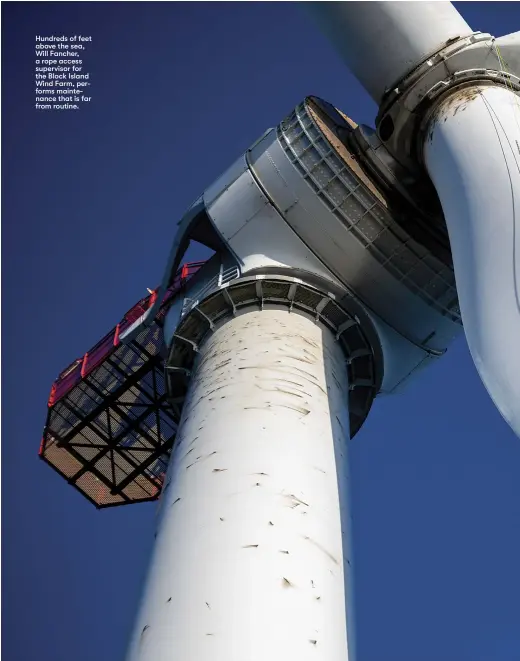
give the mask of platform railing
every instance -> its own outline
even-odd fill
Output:
[[[181,318],[187,314],[202,300],[212,291],[241,276],[239,266],[234,265],[224,269],[222,264],[218,273],[214,276],[198,290],[194,292],[190,292],[190,297],[186,296],[182,307]]]
[[[134,321],[140,317],[156,302],[157,290],[152,290],[150,295],[140,300],[125,314],[120,322],[91,349],[67,367],[58,377],[52,386],[48,402],[49,408],[62,398],[95,368],[105,360],[116,349],[120,342],[120,336]],[[200,261],[183,264],[177,272],[161,303],[161,310],[168,302],[206,262]]]

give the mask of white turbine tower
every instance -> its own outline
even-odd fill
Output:
[[[461,327],[453,270],[456,278],[464,327],[475,363],[495,403],[516,432],[520,433],[520,322],[518,261],[520,192],[519,35],[500,38],[473,32],[449,2],[312,3],[313,11],[351,69],[380,106],[376,132],[358,126],[327,102],[308,97],[275,129],[269,130],[194,203],[180,223],[156,304],[120,338],[128,343],[151,321],[191,239],[200,241],[217,251],[172,305],[165,320],[164,336],[168,352],[166,375],[170,403],[183,409],[163,491],[153,559],[128,661],[355,661],[349,515],[348,444],[365,420],[375,396],[397,391],[420,369],[442,355]]]

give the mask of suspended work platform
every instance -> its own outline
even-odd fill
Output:
[[[159,497],[180,416],[180,407],[167,403],[164,375],[164,355],[162,331],[165,314],[172,300],[205,262],[197,262],[184,265],[177,273],[152,323],[127,344],[120,342],[120,336],[155,303],[156,291],[141,300],[128,311],[119,324],[89,351],[61,373],[53,385],[48,403],[48,413],[40,448],[39,456],[99,508],[154,500]]]

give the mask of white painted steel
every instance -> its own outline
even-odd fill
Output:
[[[430,353],[423,348],[414,344],[397,332],[371,311],[367,311],[376,331],[381,346],[384,359],[384,368],[383,377],[377,397],[401,393],[412,385],[419,374],[435,360],[440,357]]]
[[[241,271],[244,275],[253,270],[265,268],[288,267],[310,272],[335,283],[340,284],[329,270],[302,241],[280,214],[258,185],[247,165],[246,158],[243,154],[204,194],[204,200],[208,214],[213,224],[229,248],[240,262]],[[285,213],[285,207],[281,207],[281,212]]]
[[[284,220],[293,232],[305,242],[319,258],[321,262],[335,272],[341,281],[362,303],[369,313],[373,312],[405,337],[409,338],[416,344],[421,345],[424,338],[428,338],[428,348],[443,351],[460,331],[460,326],[443,317],[389,272],[386,266],[377,260],[320,198],[290,161],[274,134],[267,134],[250,153],[251,168],[259,182],[279,209],[284,210]],[[366,209],[376,201],[372,192],[361,182],[350,202],[357,196],[357,206]],[[285,263],[297,267],[304,263],[296,257],[296,252],[289,243],[277,250],[293,251],[291,255],[287,255]],[[251,249],[261,244],[257,233],[256,241],[247,244]],[[321,274],[317,267],[313,265],[306,270]],[[235,205],[222,210],[232,215]],[[350,175],[356,185],[355,172]],[[401,233],[401,241],[407,237]],[[387,213],[382,206],[381,213]]]
[[[339,1],[335,2],[310,2],[305,4],[348,67],[378,105],[385,92],[429,56],[444,46],[449,39],[466,36],[473,32],[450,2],[412,2],[406,1],[362,2]]]
[[[503,60],[507,71],[515,73],[518,76],[520,76],[520,31],[497,38],[496,41],[496,45],[499,49],[501,57]]]
[[[348,385],[345,357],[332,332],[299,313],[270,308],[245,312],[220,326],[202,344],[184,407],[176,448],[169,467],[158,522],[156,545],[141,611],[128,657],[129,661],[288,661],[354,661],[351,603],[346,607],[351,586],[347,445],[349,438]],[[349,614],[348,652],[346,610]]]
[[[448,97],[429,126],[424,151],[425,164],[440,197],[449,232],[463,323],[470,350],[477,369],[494,403],[516,434],[520,436],[520,119],[520,98],[504,88],[494,87],[472,87]]]

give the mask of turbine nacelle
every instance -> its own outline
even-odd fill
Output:
[[[520,261],[519,256],[520,203],[520,32],[497,38],[472,30],[449,2],[379,2],[361,3],[339,2],[334,3],[310,3],[313,15],[356,77],[380,106],[376,134],[360,135],[361,153],[378,178],[387,180],[393,176],[394,184],[418,207],[431,205],[418,191],[431,180],[440,199],[451,250],[464,329],[475,365],[494,403],[515,433],[520,437],[520,356],[517,345],[520,334]],[[433,219],[432,232],[442,231],[442,224]]]

